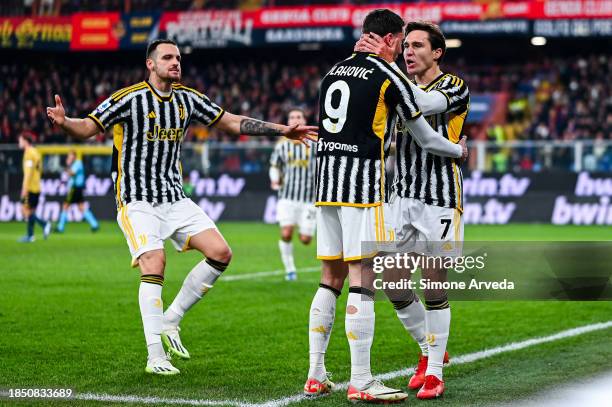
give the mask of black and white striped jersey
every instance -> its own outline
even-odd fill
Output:
[[[407,80],[385,61],[374,54],[356,53],[349,58],[336,64],[321,81],[320,98],[319,137],[317,145],[317,182],[316,205],[352,206],[364,207],[381,205],[385,198],[385,176],[384,161],[391,143],[391,136],[398,115],[404,120],[414,120],[421,115]]]
[[[419,199],[426,204],[462,210],[462,174],[458,159],[442,157],[428,153],[422,149],[400,122],[398,128],[396,143],[397,152],[394,183],[393,187],[399,196]],[[422,87],[426,92],[439,91],[447,98],[447,109],[443,112],[425,117],[434,130],[452,142],[457,143],[460,139],[463,127],[469,108],[469,91],[465,82],[457,76],[443,73],[428,85]]]
[[[307,146],[300,142],[296,142],[283,137],[275,146],[270,159],[270,165],[279,169],[281,176],[281,184],[278,194],[278,198],[307,203],[314,203],[316,164],[316,145],[313,143],[312,147]]]
[[[112,126],[114,144],[113,149],[112,178],[114,183],[116,200],[119,207],[134,201],[144,201],[152,203],[160,203],[175,202],[185,198],[182,186],[182,171],[179,160],[183,138],[191,121],[195,120],[209,126],[217,122],[225,111],[207,98],[204,94],[180,84],[173,84],[171,93],[167,96],[160,95],[148,82],[144,81],[118,91],[105,100],[89,115],[103,132]]]

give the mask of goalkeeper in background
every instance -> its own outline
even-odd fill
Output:
[[[99,229],[99,224],[90,208],[85,208],[83,193],[85,185],[85,173],[82,161],[78,159],[74,150],[68,153],[66,165],[67,165],[66,173],[69,175],[68,185],[69,191],[63,206],[56,229],[58,233],[63,233],[68,219],[67,212],[71,204],[77,204],[79,210],[83,215],[83,219],[87,221],[92,231],[95,232]]]

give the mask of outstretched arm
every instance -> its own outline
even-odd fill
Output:
[[[80,140],[84,140],[98,134],[100,131],[93,119],[87,118],[83,119],[66,117],[64,108],[60,96],[56,94],[55,97],[55,107],[47,107],[47,116],[51,123],[58,126],[69,135]]]
[[[226,111],[216,124],[216,127],[231,134],[236,135],[243,134],[253,136],[284,136],[290,139],[299,140],[303,142],[308,139],[316,141],[318,126],[305,126],[299,125],[289,126],[266,122],[244,116],[234,115]]]

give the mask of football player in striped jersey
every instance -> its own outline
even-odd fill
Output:
[[[409,244],[416,241],[427,242],[443,250],[452,247],[452,256],[460,255],[463,239],[461,159],[433,155],[420,146],[415,133],[400,124],[397,135],[397,155],[393,188],[395,196],[387,207],[388,219],[393,224],[397,240]],[[466,83],[456,75],[442,72],[440,65],[446,51],[445,37],[439,27],[431,22],[416,21],[406,24],[403,56],[409,77],[413,80],[410,85],[417,102],[430,125],[441,136],[452,142],[459,142],[469,107],[469,91]],[[394,307],[405,328],[419,344],[421,351],[415,374],[410,378],[408,385],[409,389],[419,389],[417,397],[423,399],[439,397],[444,391],[442,368],[448,357],[446,349],[450,328],[450,311],[447,292],[443,290],[425,290],[425,307],[412,292],[408,300],[394,302]],[[372,34],[361,39],[356,49],[377,53],[390,63],[395,59],[393,51],[379,36]],[[434,281],[446,281],[447,271],[443,269],[423,269],[422,278]]]
[[[299,226],[299,239],[303,244],[307,245],[311,242],[316,226],[314,199],[316,164],[315,143],[308,145],[281,137],[277,143],[271,156],[269,174],[272,190],[278,190],[277,217],[281,230],[281,238],[279,242],[279,248],[283,264],[285,268],[285,280],[292,281],[297,279],[296,267],[294,261],[292,240],[294,227]],[[306,125],[306,119],[304,111],[298,108],[294,108],[289,111],[287,125],[292,126],[297,124]]]
[[[197,121],[234,135],[281,136],[297,140],[316,139],[316,126],[289,126],[270,123],[226,112],[202,93],[179,83],[181,76],[181,55],[176,43],[170,40],[156,40],[148,45],[146,55],[146,66],[149,72],[149,79],[115,92],[84,119],[67,117],[59,95],[55,95],[55,106],[47,108],[47,117],[69,135],[82,140],[112,129],[114,145],[112,174],[118,211],[117,221],[125,237],[132,256],[132,265],[140,267],[141,281],[138,296],[148,354],[145,371],[152,374],[171,375],[180,373],[170,362],[162,345],[162,340],[171,354],[186,359],[191,357],[179,336],[179,324],[187,311],[208,293],[230,262],[232,251],[214,223],[199,206],[185,196],[182,186],[182,172],[179,159],[183,140],[191,121]],[[166,259],[163,244],[169,238],[178,251],[196,249],[204,257],[187,275],[181,288],[171,305],[164,311],[161,297]]]

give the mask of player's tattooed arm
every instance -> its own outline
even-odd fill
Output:
[[[240,133],[248,135],[257,136],[280,136],[283,134],[282,131],[273,124],[250,118],[243,118],[240,123]]]
[[[297,140],[306,143],[306,140],[316,141],[318,127],[301,125],[288,126],[284,125],[266,122],[247,117],[225,112],[221,118],[215,123],[215,127],[220,130],[225,131],[231,134],[238,135],[243,134],[253,136],[274,136],[272,137],[284,136],[290,139]]]

